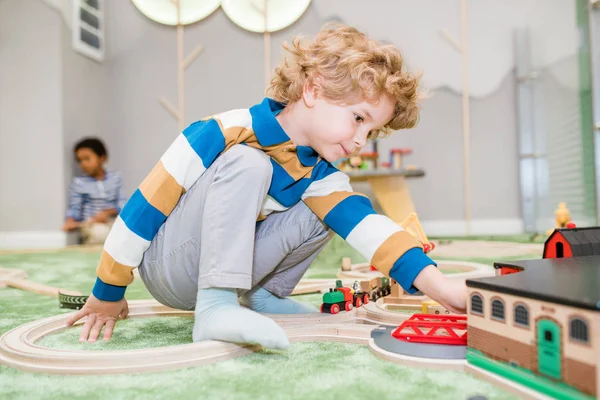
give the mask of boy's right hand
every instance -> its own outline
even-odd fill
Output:
[[[64,223],[62,229],[62,230],[66,232],[71,231],[77,229],[80,225],[81,224],[74,219],[72,218],[67,218]]]
[[[91,294],[82,309],[75,313],[67,322],[67,326],[71,326],[86,315],[87,319],[83,326],[79,340],[82,342],[86,341],[95,342],[100,334],[101,330],[105,325],[103,341],[110,340],[117,319],[123,319],[127,317],[129,311],[127,302],[124,298],[116,302],[101,301]]]

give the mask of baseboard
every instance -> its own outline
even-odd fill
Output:
[[[508,219],[472,219],[470,225],[470,232],[467,232],[467,224],[466,220],[420,220],[421,224],[425,232],[429,236],[451,236],[478,235],[507,235],[520,234],[524,232],[523,220],[516,218]]]
[[[0,249],[4,250],[23,249],[29,250],[40,249],[53,249],[65,247],[68,243],[68,234],[61,231],[18,231],[14,232],[6,231],[4,232],[0,231]]]

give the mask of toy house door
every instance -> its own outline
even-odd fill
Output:
[[[561,379],[561,341],[560,326],[553,321],[545,319],[541,319],[537,324],[538,365],[538,369],[540,373],[556,379]]]

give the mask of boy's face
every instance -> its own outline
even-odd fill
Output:
[[[104,156],[99,156],[92,150],[88,148],[79,148],[76,153],[76,159],[81,169],[85,174],[89,176],[93,176],[97,174],[103,167],[106,157]]]
[[[325,159],[330,162],[334,162],[340,159],[349,157],[359,152],[365,146],[369,132],[380,129],[390,121],[394,115],[395,103],[390,95],[383,95],[376,104],[362,100],[355,101],[348,104],[342,104],[317,96],[312,99],[313,107],[307,109],[312,117],[308,122],[310,126],[307,135],[311,147]]]

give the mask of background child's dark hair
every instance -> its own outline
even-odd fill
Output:
[[[96,138],[87,138],[78,142],[74,147],[75,154],[79,149],[86,148],[91,150],[100,157],[108,155],[105,147],[102,141]]]

